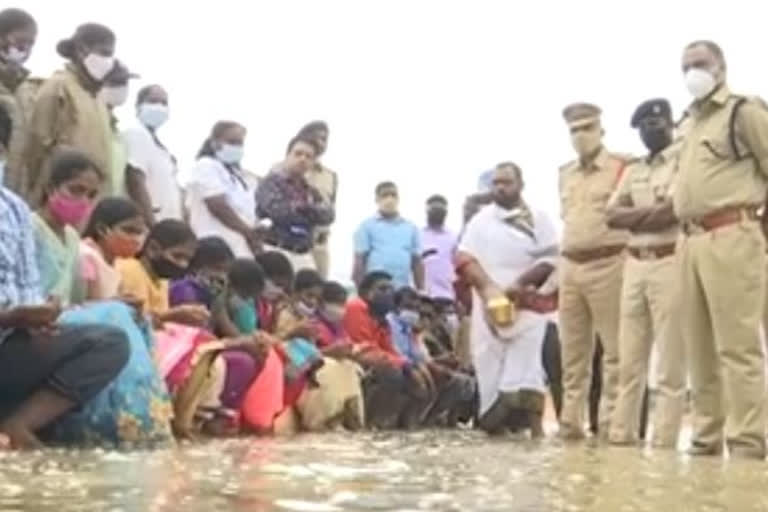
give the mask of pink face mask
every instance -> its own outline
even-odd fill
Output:
[[[92,203],[88,199],[80,198],[74,198],[60,192],[56,192],[49,197],[48,206],[55,217],[62,223],[76,226],[82,223],[90,214],[92,207]]]

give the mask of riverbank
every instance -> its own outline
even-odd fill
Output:
[[[538,444],[525,441],[493,440],[476,431],[427,431],[410,433],[336,433],[300,436],[292,439],[249,439],[220,441],[163,451],[123,453],[50,451],[0,454],[0,508],[3,512],[27,510],[38,512],[249,511],[410,511],[414,510],[536,512],[544,511],[633,512],[678,510],[693,511],[763,511],[768,509],[768,498],[763,490],[768,480],[768,468],[764,463],[713,458],[695,459],[673,452],[653,452],[636,449],[563,445],[551,438]]]

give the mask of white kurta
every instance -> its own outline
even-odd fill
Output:
[[[542,348],[547,322],[547,316],[529,311],[520,311],[515,323],[508,334],[510,339],[501,340],[493,334],[486,323],[481,298],[474,292],[471,325],[471,350],[480,392],[480,415],[484,414],[496,400],[500,392],[514,392],[522,389],[546,391],[546,379],[542,361]],[[473,217],[467,226],[460,244],[460,250],[473,256],[496,284],[503,288],[513,286],[522,273],[541,261],[555,262],[558,248],[557,237],[553,223],[545,213],[532,210],[533,224],[533,237],[505,221],[511,212],[493,204],[485,207]]]

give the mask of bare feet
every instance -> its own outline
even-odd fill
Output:
[[[22,426],[10,423],[0,424],[0,449],[6,449],[6,446],[12,449],[29,450],[41,449],[45,447],[36,436],[30,431]]]

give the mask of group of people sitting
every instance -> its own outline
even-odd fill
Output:
[[[253,258],[236,258],[226,241],[217,237],[198,238],[185,222],[168,218],[148,227],[140,209],[132,200],[116,197],[97,199],[103,175],[84,153],[68,149],[54,155],[42,206],[35,212],[7,188],[0,189],[0,304],[0,386],[3,390],[0,425],[3,443],[22,448],[47,443],[73,445],[141,446],[162,444],[176,437],[225,436],[248,432],[263,434],[321,430],[343,426],[349,429],[453,425],[471,419],[475,409],[476,384],[469,368],[463,367],[454,355],[455,313],[450,306],[433,302],[409,287],[394,290],[391,277],[383,271],[366,274],[353,299],[342,284],[324,280],[316,271],[305,269],[295,273],[287,256],[277,251],[266,251]]]

